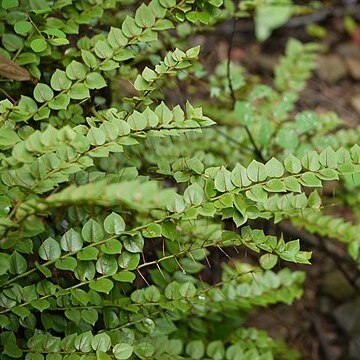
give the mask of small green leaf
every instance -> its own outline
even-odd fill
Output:
[[[81,63],[77,61],[73,60],[66,68],[66,74],[68,78],[72,80],[76,80],[85,78],[87,71],[85,66]]]
[[[74,229],[70,229],[63,235],[60,241],[61,248],[65,251],[72,252],[78,251],[82,248],[83,244],[83,241],[79,233],[77,233]]]
[[[186,352],[190,357],[192,359],[197,360],[202,359],[205,354],[205,346],[203,342],[204,341],[198,340],[192,340],[194,341],[190,341],[186,346]]]
[[[12,358],[18,358],[22,357],[23,353],[21,349],[18,347],[16,343],[9,343],[4,345],[3,354],[7,355]]]
[[[267,191],[270,192],[286,192],[286,185],[279,179],[272,179],[270,180],[264,184],[263,188]]]
[[[10,257],[9,259],[10,261],[9,262],[10,266],[9,271],[11,274],[21,274],[27,271],[27,263],[25,259],[21,254],[16,251],[14,251]]]
[[[52,89],[46,84],[42,83],[39,83],[35,86],[33,94],[35,99],[35,100],[41,103],[49,101],[53,98],[54,94]]]
[[[8,316],[4,315],[0,315],[0,327],[5,328],[3,327],[7,327],[10,323],[10,320]]]
[[[215,186],[216,189],[221,192],[227,192],[233,190],[235,187],[232,182],[231,179],[231,172],[226,169],[222,166],[220,170],[217,174],[214,180]]]
[[[113,50],[106,41],[102,40],[100,40],[95,43],[94,50],[97,56],[102,59],[109,58],[111,58],[113,54]]]
[[[77,262],[75,258],[71,257],[67,257],[67,258],[57,260],[55,263],[55,267],[60,270],[67,270],[74,271],[77,265]]]
[[[117,273],[112,276],[112,278],[116,281],[123,282],[127,282],[131,283],[135,280],[136,276],[134,273],[125,270]]]
[[[312,151],[307,153],[302,157],[301,161],[303,166],[307,169],[311,171],[317,171],[320,167],[319,159],[319,155],[314,151]]]
[[[89,219],[84,225],[81,232],[82,236],[85,241],[90,243],[93,242],[98,242],[104,239],[104,232],[102,226],[96,221],[92,219]]]
[[[88,139],[90,144],[93,145],[97,146],[102,145],[106,142],[106,138],[104,133],[99,128],[95,127],[90,127],[90,129],[87,135],[87,139]]]
[[[45,266],[40,264],[37,262],[35,262],[35,265],[40,272],[47,278],[48,278],[52,277],[52,273],[49,268]]]
[[[101,278],[93,280],[89,283],[89,287],[93,290],[97,292],[99,292],[109,294],[114,285],[112,281],[110,279],[104,278]]]
[[[0,146],[8,147],[9,146],[13,146],[21,140],[20,138],[14,130],[10,129],[9,129],[4,128],[0,129]]]
[[[46,260],[54,260],[58,259],[61,255],[61,249],[59,243],[54,239],[50,237],[49,236],[42,244],[39,249],[39,255],[41,259]]]
[[[126,250],[132,253],[135,253],[142,252],[144,244],[144,240],[142,236],[140,234],[136,234],[136,235],[126,238],[123,243]]]
[[[160,237],[162,234],[162,230],[161,225],[157,224],[150,224],[142,233],[142,234],[144,237],[153,238]]]
[[[150,27],[155,24],[155,17],[153,13],[150,8],[143,3],[142,3],[138,9],[136,10],[135,17],[135,23],[139,26],[143,28],[146,28]]]
[[[122,217],[118,214],[114,212],[111,213],[111,214],[107,216],[104,222],[104,228],[107,233],[112,234],[118,235],[122,233],[125,229],[125,223]]]
[[[267,253],[269,254],[265,254],[260,257],[260,264],[263,269],[268,270],[273,268],[276,264],[278,260],[278,256],[273,254]]]
[[[314,173],[310,172],[307,172],[300,176],[300,182],[304,185],[310,187],[322,187],[322,182]]]
[[[319,194],[315,189],[309,196],[308,201],[308,205],[312,208],[320,208],[320,207],[322,203],[321,198]]]
[[[110,350],[111,344],[111,340],[110,336],[105,333],[101,333],[94,336],[91,342],[91,347],[92,345],[93,350],[98,351],[106,352]]]
[[[224,344],[222,341],[218,340],[208,343],[206,352],[208,356],[212,359],[223,359],[225,354]]]
[[[48,300],[44,299],[35,299],[30,302],[31,306],[33,306],[33,307],[41,312],[42,312],[50,307],[50,304]]]
[[[115,239],[109,239],[105,244],[101,245],[101,251],[106,254],[114,255],[116,254],[120,254],[122,249],[122,244],[119,240]]]
[[[48,104],[49,108],[55,110],[65,110],[68,108],[70,101],[70,96],[69,98],[68,94],[62,93],[64,94],[59,94],[51,100],[50,101]]]
[[[139,91],[143,91],[152,90],[153,88],[148,81],[147,81],[142,77],[144,76],[138,75],[134,82],[134,86],[135,90]]]
[[[134,347],[132,345],[125,343],[117,343],[113,348],[113,353],[116,359],[121,360],[125,360],[130,358],[133,352]]]
[[[273,157],[265,164],[267,175],[268,177],[275,178],[280,178],[284,173],[284,167],[280,161]]]
[[[179,291],[181,296],[186,298],[190,298],[195,296],[196,294],[196,289],[193,283],[191,282],[187,282],[183,284],[180,287]]]
[[[88,308],[90,309],[85,309],[81,310],[81,317],[85,322],[94,326],[98,319],[98,313],[96,309]]]
[[[129,117],[127,121],[127,122],[132,130],[139,131],[146,129],[147,123],[145,116],[139,112],[135,110]]]
[[[84,290],[80,289],[72,289],[71,292],[72,296],[77,300],[84,305],[86,305],[89,303],[90,299],[89,295]]]
[[[68,94],[71,99],[80,100],[90,97],[90,93],[88,87],[85,86],[85,84],[79,83],[77,83],[72,86],[69,91]]]
[[[83,60],[85,64],[91,68],[95,68],[98,64],[96,58],[90,51],[82,49],[81,51],[81,55]]]
[[[82,352],[90,352],[92,349],[91,345],[93,337],[92,333],[89,331],[82,333],[75,338],[74,345],[76,349]]]
[[[164,7],[167,8],[171,8],[175,6],[176,4],[176,0],[159,0],[160,4]]]
[[[133,254],[129,252],[125,251],[119,256],[118,260],[118,264],[121,268],[125,269],[132,270],[136,269],[140,261],[140,255],[139,253],[135,253]]]
[[[249,186],[250,184],[251,186],[251,182],[248,177],[247,173],[246,168],[239,164],[236,164],[235,168],[232,170],[231,175],[231,180],[235,186],[240,188]]]
[[[328,147],[320,153],[319,157],[319,161],[324,167],[331,168],[335,168],[337,167],[338,159],[337,154],[332,148]]]
[[[267,177],[267,173],[265,165],[256,161],[257,160],[253,160],[247,168],[247,174],[250,180],[254,182],[260,182],[264,181]]]
[[[40,52],[44,51],[47,47],[47,43],[44,38],[40,38],[32,40],[30,45],[31,49],[35,52]]]
[[[30,315],[31,313],[30,311],[27,307],[23,306],[18,306],[11,308],[11,311],[22,319],[23,319]]]
[[[32,29],[33,27],[31,23],[27,21],[19,21],[14,25],[14,29],[17,34],[25,34],[29,33]]]
[[[247,126],[253,122],[254,122],[254,116],[252,106],[250,102],[246,101],[236,101],[234,109],[235,116],[242,125]]]
[[[86,261],[95,260],[98,258],[99,250],[94,247],[85,247],[84,249],[80,251],[77,255],[77,258],[82,261]]]
[[[50,84],[53,90],[59,91],[67,89],[71,86],[72,83],[70,79],[69,79],[64,71],[57,69],[56,70],[51,77]]]
[[[0,275],[6,274],[10,267],[10,256],[8,254],[4,253],[0,253],[0,265],[1,263],[0,270]]]
[[[112,360],[113,358],[109,355],[106,353],[99,350],[96,352],[96,356],[97,360]]]
[[[139,26],[137,26],[134,19],[128,16],[127,15],[125,19],[123,22],[122,27],[122,31],[125,36],[129,38],[131,38],[141,34],[142,30]]]
[[[155,352],[155,348],[154,347],[151,343],[147,342],[140,342],[142,343],[137,343],[134,348],[134,353],[141,358],[152,358]]]
[[[285,159],[284,161],[285,169],[289,172],[293,174],[295,174],[299,173],[302,169],[301,161],[298,158],[291,154],[289,154]]]
[[[100,89],[107,86],[105,80],[102,75],[96,72],[92,72],[92,73],[87,74],[86,79],[84,83],[89,89]]]
[[[107,37],[108,42],[113,49],[118,49],[123,47],[127,44],[128,40],[124,35],[121,29],[113,27],[111,27],[109,32],[108,35],[108,39]]]
[[[203,202],[204,198],[204,191],[200,186],[199,184],[195,183],[194,183],[187,188],[184,193],[184,199],[188,204],[192,204],[197,206],[201,204]]]
[[[99,257],[96,263],[96,268],[97,272],[103,275],[114,275],[116,272],[118,268],[117,260],[113,256],[104,254]]]

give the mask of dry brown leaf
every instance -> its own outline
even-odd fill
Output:
[[[27,81],[31,80],[31,77],[29,72],[24,68],[20,66],[13,61],[6,58],[0,55],[0,76],[8,79],[20,81]]]

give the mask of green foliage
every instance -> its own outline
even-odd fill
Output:
[[[291,18],[295,11],[295,7],[292,0],[281,0],[259,1],[249,0],[241,2],[241,10],[244,11],[255,10],[255,27],[256,35],[259,41],[264,41],[270,36],[272,31],[285,23]]]
[[[325,182],[337,180],[345,192],[338,200],[348,201],[345,193],[358,186],[357,177],[360,169],[359,129],[333,132],[342,122],[334,115],[304,111],[294,115],[296,102],[314,67],[318,46],[291,40],[275,72],[274,87],[247,79],[245,70],[231,63],[221,63],[209,74],[198,60],[201,48],[188,46],[187,35],[226,18],[230,5],[221,1],[188,1],[154,0],[136,7],[133,1],[99,0],[95,1],[47,0],[14,1],[2,0],[0,8],[2,46],[0,54],[8,66],[0,72],[6,98],[0,101],[0,294],[1,358],[50,359],[298,359],[298,354],[260,331],[244,326],[249,311],[276,303],[290,304],[301,297],[305,273],[286,269],[286,262],[310,264],[311,252],[301,250],[301,241],[258,229],[260,221],[277,223],[287,219],[298,226],[346,242],[353,259],[359,262],[360,249],[356,226],[322,213],[327,201]],[[205,83],[206,101],[172,103],[168,96],[183,79],[189,82],[200,74]],[[233,248],[250,250],[254,260],[252,264],[226,253]],[[224,262],[209,270],[213,254],[219,249],[228,256]]]
[[[239,10],[236,14],[242,17],[247,17],[252,12],[254,13],[255,31],[257,39],[261,42],[268,39],[273,31],[287,23],[292,17],[297,15],[306,14],[317,9],[319,7],[319,3],[313,1],[303,4],[298,5],[295,1],[291,0],[247,0],[239,2]],[[317,26],[315,23],[310,32],[315,32],[313,28]],[[316,29],[317,30],[316,34],[318,34],[320,30]]]

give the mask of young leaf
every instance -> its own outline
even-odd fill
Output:
[[[114,285],[112,281],[110,279],[104,278],[101,278],[94,280],[89,283],[89,287],[93,290],[97,292],[99,292],[109,294]]]

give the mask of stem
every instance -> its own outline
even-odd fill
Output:
[[[232,82],[231,73],[231,54],[234,40],[237,21],[235,17],[233,20],[232,33],[231,31],[227,57],[228,55],[227,68],[227,75],[229,86],[230,93],[232,100],[232,109],[234,110],[236,102],[236,97]],[[255,140],[250,131],[248,127],[248,126],[245,125],[244,127],[250,142],[258,159],[265,163],[266,162],[261,152],[261,151],[256,144]]]

